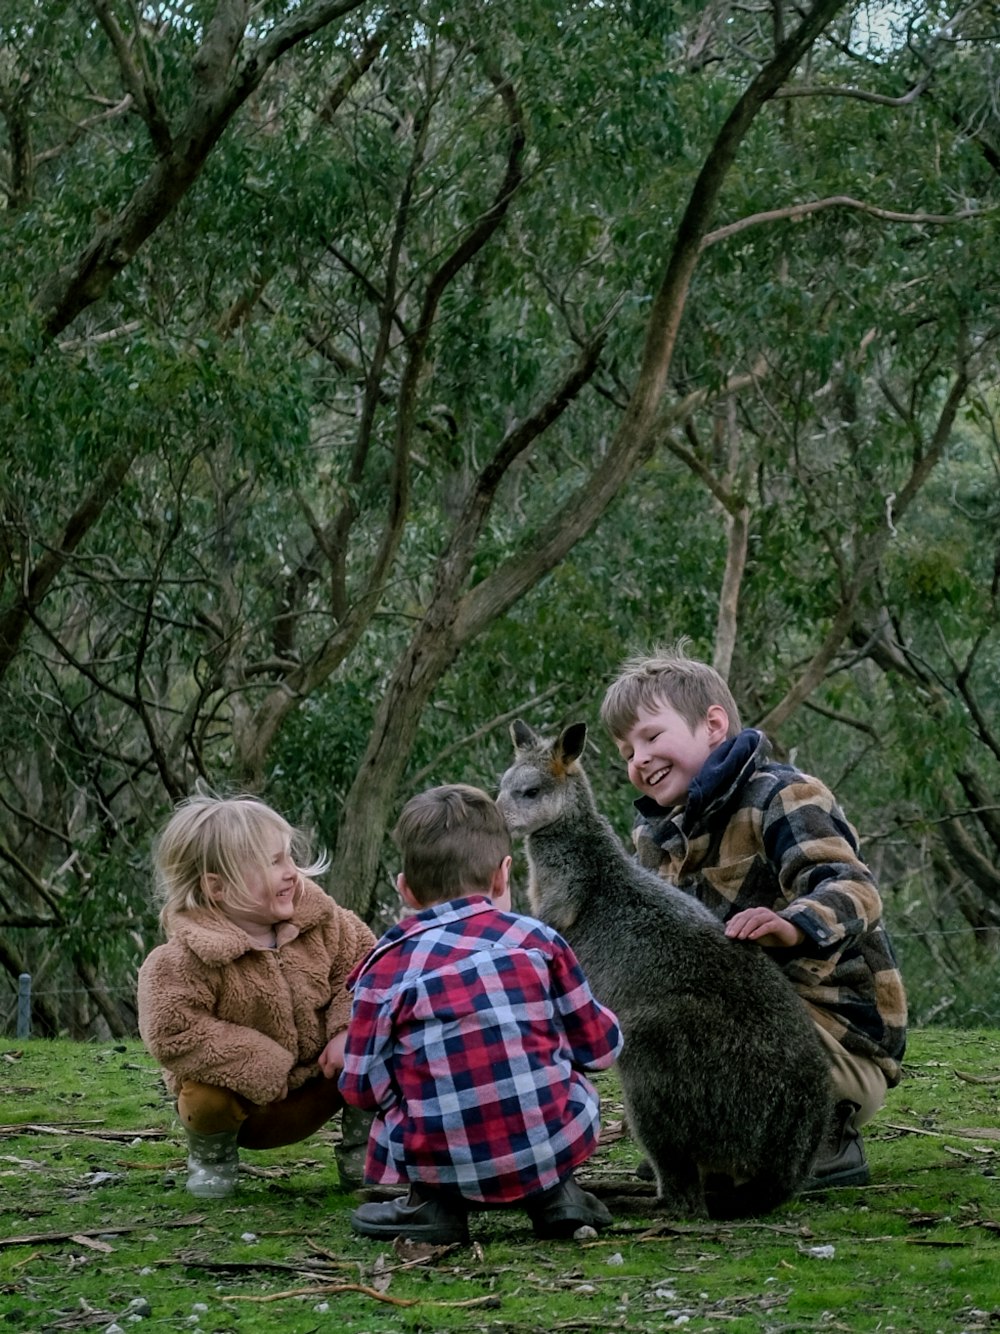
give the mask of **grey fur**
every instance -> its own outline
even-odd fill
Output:
[[[513,835],[526,837],[532,912],[560,932],[573,947],[598,999],[617,1014],[625,1040],[618,1065],[630,1128],[653,1165],[661,1204],[676,1216],[736,1217],[767,1212],[789,1197],[805,1179],[828,1122],[832,1100],[829,1072],[822,1045],[802,1002],[779,969],[756,944],[728,940],[719,920],[698,902],[634,862],[599,812],[579,760],[587,734],[584,723],[573,724],[550,744],[519,720],[511,726],[516,760],[502,778],[497,802]]]

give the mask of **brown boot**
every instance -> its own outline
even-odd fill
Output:
[[[809,1177],[800,1185],[800,1190],[808,1191],[840,1186],[864,1186],[870,1182],[870,1170],[865,1156],[862,1138],[855,1119],[860,1106],[852,1101],[842,1100],[834,1106],[829,1130],[812,1163]]]

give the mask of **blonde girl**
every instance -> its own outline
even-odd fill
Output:
[[[345,1106],[336,1088],[351,1005],[345,979],[375,943],[372,933],[356,915],[342,908],[311,879],[326,868],[323,859],[310,864],[302,837],[281,815],[253,796],[224,797],[201,792],[179,805],[158,839],[153,859],[165,941],[145,959],[138,976],[139,1030],[148,1050],[161,1066],[188,1139],[188,1191],[202,1198],[222,1198],[233,1192],[241,1149],[271,1148],[304,1140]],[[347,1109],[336,1154],[343,1187],[360,1185],[370,1118]]]

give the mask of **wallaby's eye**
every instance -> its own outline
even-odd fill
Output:
[[[533,786],[522,789],[521,793],[522,797],[530,799],[534,798],[539,794],[540,788],[537,786]]]

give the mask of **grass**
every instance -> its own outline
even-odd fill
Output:
[[[228,1201],[201,1204],[185,1192],[182,1138],[155,1066],[138,1043],[78,1044],[66,1041],[0,1042],[0,1321],[11,1330],[202,1331],[206,1334],[450,1331],[527,1334],[573,1331],[747,1331],[952,1332],[1000,1330],[1000,1050],[995,1032],[931,1029],[912,1035],[905,1079],[864,1135],[874,1180],[870,1186],[802,1196],[765,1218],[739,1224],[700,1224],[659,1217],[633,1170],[638,1151],[614,1126],[621,1116],[614,1076],[601,1076],[609,1141],[579,1176],[604,1196],[616,1217],[613,1230],[589,1242],[539,1243],[518,1211],[474,1215],[472,1247],[423,1252],[354,1238],[347,1219],[357,1198],[339,1190],[330,1129],[288,1149],[245,1155],[238,1192]]]

